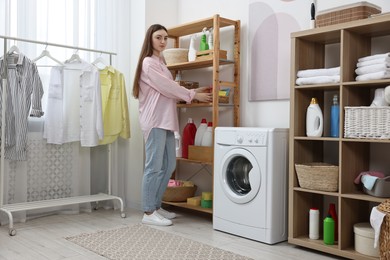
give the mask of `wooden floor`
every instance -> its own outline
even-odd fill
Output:
[[[100,259],[106,258],[99,256],[64,239],[64,237],[75,235],[85,232],[89,233],[95,231],[115,228],[139,223],[143,213],[129,208],[126,213],[127,218],[121,218],[119,211],[100,209],[91,213],[85,213],[69,215],[55,215],[37,218],[23,223],[16,223],[14,226],[17,231],[16,236],[9,236],[8,231],[8,225],[0,226],[0,260],[26,260],[30,259],[39,260],[48,259],[52,260],[59,259],[75,260]],[[287,259],[306,260],[338,259],[331,255],[324,255],[317,252],[294,246],[285,242],[274,245],[269,245],[217,231],[213,230],[210,215],[200,215],[193,212],[175,208],[169,208],[179,214],[174,221],[174,225],[170,227],[158,227],[159,229],[176,234],[255,259],[274,260],[283,260]]]

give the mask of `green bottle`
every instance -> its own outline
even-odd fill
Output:
[[[323,225],[323,239],[325,244],[328,245],[333,245],[334,243],[334,236],[335,222],[331,216],[332,215],[328,215],[324,220]]]
[[[207,39],[205,34],[204,33],[201,37],[200,44],[200,51],[209,50],[209,47],[207,43]]]

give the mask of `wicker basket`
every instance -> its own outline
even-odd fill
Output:
[[[180,48],[170,48],[172,49],[167,49],[163,51],[163,55],[167,65],[170,65],[180,63],[188,62],[188,49]]]
[[[345,115],[344,138],[362,138],[385,139],[390,139],[390,107],[368,107],[362,106],[360,107],[345,107]]]
[[[386,215],[383,220],[381,227],[380,235],[379,239],[380,259],[386,260],[390,260],[390,199],[387,199],[378,206],[377,209],[382,212],[386,214]]]
[[[183,202],[187,201],[187,198],[194,197],[197,187],[196,185],[192,186],[181,186],[167,187],[167,188],[163,196],[163,201],[172,202]]]
[[[341,6],[336,8],[326,10],[319,12],[316,17],[316,27],[320,27],[330,25],[342,23],[356,20],[369,18],[372,15],[381,13],[381,7],[363,1],[363,2],[346,5]]]
[[[339,167],[334,165],[329,164],[325,163],[316,162],[312,163],[300,164],[295,164],[298,180],[300,187],[313,190],[318,190],[332,192],[338,191],[338,177]]]

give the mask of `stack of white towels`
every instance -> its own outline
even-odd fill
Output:
[[[356,80],[357,81],[375,80],[382,79],[390,78],[390,53],[384,53],[382,54],[377,54],[364,57],[358,59],[357,67],[355,71],[357,75]]]
[[[336,83],[340,82],[340,67],[333,67],[335,68],[313,69],[301,70],[297,72],[297,76],[296,83],[298,85],[323,84],[334,83]]]

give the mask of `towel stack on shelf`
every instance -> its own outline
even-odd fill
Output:
[[[382,54],[377,54],[364,57],[358,59],[357,67],[355,73],[357,74],[356,81],[374,80],[390,78],[390,53],[384,53]]]
[[[297,77],[296,84],[299,85],[320,84],[336,83],[340,82],[340,67],[335,67],[333,68],[315,69],[301,70],[297,72]]]

